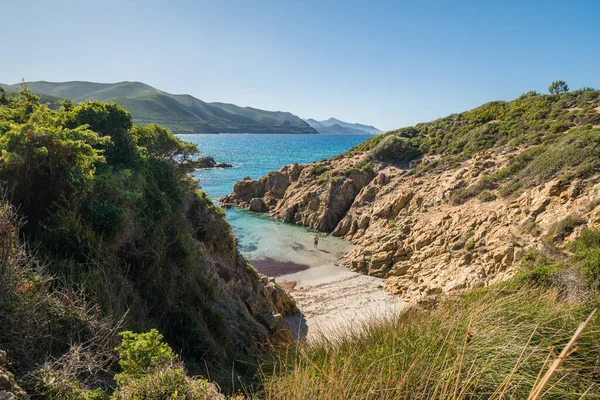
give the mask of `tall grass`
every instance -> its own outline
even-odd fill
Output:
[[[517,286],[514,282],[474,291],[462,298],[446,300],[431,312],[410,310],[395,318],[365,325],[336,340],[320,339],[283,352],[270,364],[264,366],[264,387],[259,397],[269,399],[526,399],[548,366],[567,343],[579,325],[598,302],[596,294],[569,301],[557,290]],[[543,390],[544,399],[584,399],[600,398],[600,318],[595,316],[578,339],[578,349],[568,357]]]

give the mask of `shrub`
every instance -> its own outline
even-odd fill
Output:
[[[320,175],[327,171],[328,169],[328,167],[324,165],[318,164],[314,166],[313,166],[310,171],[312,175]]]
[[[405,164],[421,155],[421,153],[417,147],[409,140],[396,135],[389,135],[382,139],[372,150],[372,156],[375,160],[387,162],[391,162]]]
[[[558,80],[558,81],[551,82],[553,83],[549,86],[549,93],[557,95],[566,93],[570,90],[566,82],[561,80]]]
[[[534,236],[539,236],[541,232],[540,231],[534,218],[528,218],[522,225],[520,230],[524,233],[530,234]]]
[[[366,162],[361,168],[361,171],[366,172],[372,172],[375,170],[370,162]]]
[[[132,380],[128,380],[127,384],[115,391],[111,398],[113,400],[144,400],[167,399],[200,400],[220,400],[225,399],[219,392],[216,386],[203,379],[196,379],[188,377],[183,369],[172,365],[168,365]]]
[[[464,250],[469,250],[469,251],[474,249],[475,247],[475,241],[472,239],[471,239],[466,242],[464,248],[466,249]]]
[[[484,175],[473,185],[467,187],[459,188],[453,191],[451,195],[451,201],[455,204],[461,204],[465,202],[469,199],[478,195],[485,190],[494,189],[495,185],[494,178],[488,175]]]
[[[489,190],[485,190],[479,194],[478,198],[483,202],[488,202],[493,201],[496,199],[496,195],[492,192]]]
[[[48,275],[43,264],[36,259],[18,237],[20,223],[14,207],[4,202],[0,202],[0,328],[0,347],[7,351],[13,362],[11,366],[19,378],[27,377],[23,384],[30,395],[44,398],[69,399],[104,399],[104,392],[88,388],[100,384],[100,377],[115,360],[113,349],[115,343],[117,324],[110,318],[101,316],[97,307],[91,305],[83,295],[68,288],[54,287],[59,284]]]
[[[155,328],[148,332],[136,334],[130,331],[121,332],[122,342],[115,350],[119,353],[119,364],[123,371],[115,376],[115,380],[120,386],[124,386],[129,380],[139,378],[152,371],[166,366],[175,360],[176,357],[169,345],[161,341],[163,337]]]
[[[587,222],[578,215],[572,214],[559,221],[555,223],[550,227],[547,235],[545,240],[551,243],[556,242],[562,240],[571,233],[572,233],[575,227],[579,226]]]

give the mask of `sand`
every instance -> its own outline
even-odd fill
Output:
[[[303,339],[312,340],[324,336],[329,339],[338,338],[354,329],[360,329],[363,323],[379,319],[391,317],[398,314],[405,303],[401,299],[386,292],[383,287],[383,280],[353,272],[341,266],[330,265],[310,268],[306,270],[282,276],[277,279],[289,292],[295,299],[302,314],[288,319],[294,328],[294,337]]]
[[[385,292],[383,280],[352,272],[342,266],[342,256],[354,246],[349,241],[317,233],[320,237],[319,249],[313,249],[313,238],[316,233],[301,227],[238,210],[234,214],[233,224],[240,241],[240,251],[261,273],[275,277],[277,282],[293,296],[303,314],[289,319],[294,325],[295,337],[311,340],[324,334],[329,339],[340,336],[350,328],[358,328],[363,323],[376,318],[387,317],[397,314],[403,306],[403,302],[400,298]]]

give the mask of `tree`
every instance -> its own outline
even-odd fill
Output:
[[[548,89],[551,94],[563,94],[569,92],[569,88],[566,82],[561,80],[557,81],[555,81],[550,85]]]
[[[8,100],[6,96],[6,93],[4,88],[0,86],[0,105],[4,105],[8,104]]]

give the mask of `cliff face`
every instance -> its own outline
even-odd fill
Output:
[[[408,163],[377,159],[377,143],[359,146],[346,154],[322,162],[305,165],[292,164],[255,181],[249,180],[236,183],[233,194],[222,199],[223,203],[249,208],[255,211],[269,211],[277,218],[349,239],[357,246],[346,255],[345,263],[351,269],[386,279],[388,290],[409,300],[420,300],[428,296],[491,284],[514,275],[517,266],[529,251],[563,251],[565,243],[585,226],[599,224],[600,187],[598,169],[600,130],[590,124],[581,129],[576,122],[559,134],[550,133],[535,143],[500,140],[489,144],[488,148],[448,159],[447,154],[424,151],[424,155]],[[483,121],[469,131],[487,129],[503,120]],[[565,119],[575,111],[566,103]],[[597,111],[588,114],[594,122],[598,119]],[[589,104],[597,106],[598,95]],[[416,126],[422,132],[431,127]]]

